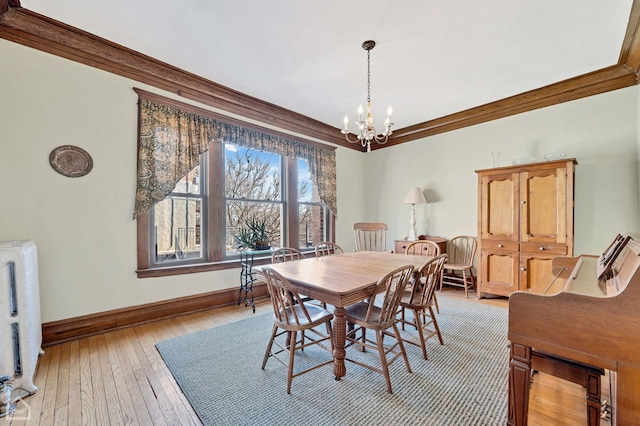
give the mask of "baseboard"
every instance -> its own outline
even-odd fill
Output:
[[[44,347],[122,328],[129,327],[148,322],[229,305],[237,304],[238,298],[238,288],[232,288],[208,293],[200,294],[134,306],[46,323],[42,324],[42,335]],[[254,298],[260,298],[268,296],[267,284],[256,282],[253,288]]]

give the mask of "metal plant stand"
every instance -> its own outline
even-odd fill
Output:
[[[246,251],[240,251],[240,261],[241,265],[240,284],[237,306],[244,302],[245,307],[250,306],[252,307],[253,313],[255,313],[255,308],[253,290],[253,284],[255,280],[252,269],[254,260],[254,255],[265,255],[271,253],[273,250],[250,250]]]

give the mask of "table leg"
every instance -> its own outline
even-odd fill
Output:
[[[344,307],[335,307],[333,325],[334,351],[334,371],[335,379],[339,380],[346,374],[345,359],[346,353],[345,349],[346,333],[346,313]]]

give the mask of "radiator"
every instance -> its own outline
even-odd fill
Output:
[[[36,392],[37,388],[33,382],[38,356],[43,353],[41,349],[42,337],[39,289],[37,250],[34,241],[6,241],[0,243],[0,376],[9,375],[13,382],[13,389],[22,389],[31,394]]]

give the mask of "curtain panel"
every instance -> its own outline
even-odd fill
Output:
[[[336,167],[335,150],[329,147],[325,149],[227,122],[201,114],[197,114],[172,106],[164,105],[144,98],[139,93],[139,125],[137,187],[133,219],[148,211],[151,207],[171,193],[178,181],[193,168],[199,164],[199,155],[209,148],[210,143],[226,142],[245,147],[288,157],[305,159],[308,163],[312,181],[316,185],[320,199],[337,216],[336,177]]]
[[[210,140],[215,139],[214,128],[214,120],[144,99],[139,98],[139,125],[137,187],[133,219],[148,211],[151,207],[171,193],[178,181],[199,163],[199,155],[208,150]]]

